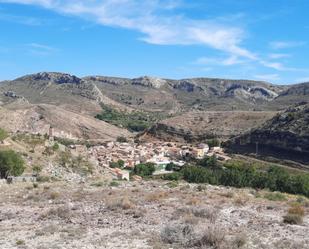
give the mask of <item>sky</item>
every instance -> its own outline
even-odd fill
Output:
[[[309,0],[142,0],[0,0],[0,80],[12,79],[27,74],[45,71],[70,73],[78,76],[97,75],[127,77],[131,78],[146,75],[158,77],[178,79],[196,77],[209,77],[235,79],[247,79],[267,81],[278,84],[286,84],[309,81]]]

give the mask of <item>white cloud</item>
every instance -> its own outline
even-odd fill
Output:
[[[31,53],[31,54],[43,56],[50,55],[55,53],[59,50],[53,47],[42,44],[36,43],[30,43],[25,45],[27,49],[27,51]]]
[[[306,44],[306,42],[300,41],[274,41],[270,43],[270,47],[273,49],[284,49],[296,47],[302,46]]]
[[[175,9],[182,5],[182,0],[82,0],[0,0],[0,2],[37,5],[57,12],[62,14],[76,16],[90,20],[102,25],[127,29],[137,31],[142,34],[141,40],[150,44],[163,45],[203,45],[227,54],[228,58],[224,59],[217,63],[227,66],[238,64],[245,60],[255,62],[266,67],[281,71],[286,69],[280,62],[269,62],[263,59],[257,54],[247,49],[242,45],[245,38],[245,31],[240,27],[228,25],[228,20],[221,19],[200,20],[189,18],[181,14],[176,14]],[[278,41],[271,44],[273,48],[284,48],[301,45],[303,42],[288,42]]]
[[[56,11],[60,13],[78,16],[89,19],[106,26],[112,26],[134,30],[143,34],[142,40],[148,43],[162,45],[187,45],[198,44],[205,45],[220,51],[223,51],[231,55],[253,59],[256,57],[253,53],[241,46],[244,36],[244,31],[240,28],[213,22],[213,20],[194,20],[181,15],[177,15],[169,11],[178,7],[181,1],[177,0],[149,0],[145,1],[141,0],[73,0],[0,0],[0,2],[27,4],[32,4],[41,6]]]
[[[195,62],[195,64],[204,65],[219,65],[230,66],[244,63],[246,61],[242,60],[241,60],[236,56],[233,55],[226,58],[212,57],[202,57],[198,58]]]

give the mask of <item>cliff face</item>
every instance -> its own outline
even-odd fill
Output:
[[[236,152],[249,153],[256,152],[258,149],[258,154],[277,157],[284,159],[294,160],[302,163],[309,164],[309,104],[302,104],[289,109],[284,112],[277,115],[259,128],[238,137],[233,138],[228,144],[228,148],[232,151]]]

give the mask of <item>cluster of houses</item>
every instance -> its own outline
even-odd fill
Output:
[[[129,169],[133,169],[137,164],[150,162],[156,164],[156,170],[155,174],[159,174],[166,173],[165,168],[169,163],[173,163],[181,167],[185,164],[185,159],[192,158],[201,159],[207,156],[223,154],[223,151],[218,147],[210,149],[207,144],[190,145],[171,142],[162,142],[144,143],[142,144],[130,143],[110,142],[103,145],[91,147],[89,150],[90,155],[98,164],[98,166],[109,168],[112,162],[118,162],[120,159],[124,164],[124,168]],[[126,171],[121,171],[113,169],[118,179],[126,179],[121,175],[127,175]],[[228,158],[223,158],[221,159],[225,160]]]

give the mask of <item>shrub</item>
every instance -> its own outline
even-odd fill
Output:
[[[8,136],[8,134],[4,129],[0,128],[0,142],[4,142],[2,141],[5,140]]]
[[[168,163],[165,168],[166,171],[172,171],[178,166],[176,165],[172,162],[170,163]]]
[[[164,180],[174,181],[178,181],[181,177],[181,174],[176,172],[175,173],[167,174],[163,175],[162,178]]]
[[[288,211],[289,214],[293,214],[303,216],[305,215],[305,211],[303,207],[299,205],[295,205],[291,207],[290,207]]]
[[[244,247],[244,246],[247,242],[247,236],[244,234],[240,234],[236,236],[232,242],[233,248],[240,248]]]
[[[178,186],[178,182],[176,181],[170,181],[172,182],[168,182],[167,185],[168,187],[172,188],[176,188]]]
[[[117,142],[124,143],[128,142],[127,138],[123,136],[118,136],[116,140]]]
[[[60,193],[56,192],[51,192],[50,195],[50,199],[53,200],[54,200],[60,197]]]
[[[208,168],[214,169],[218,167],[217,157],[214,155],[210,157],[207,156],[200,160],[199,160],[197,164],[200,166]]]
[[[56,143],[52,146],[53,151],[57,151],[59,149],[59,145],[60,144]]]
[[[269,192],[271,193],[267,193],[264,195],[264,199],[265,198],[272,201],[282,201],[286,200],[286,196],[284,194],[277,192]]]
[[[110,182],[109,186],[112,187],[118,187],[120,185],[119,182],[113,181],[111,182]]]
[[[215,139],[211,139],[207,140],[207,144],[210,145],[208,146],[212,148],[213,147],[219,146],[220,145],[220,141],[218,139],[214,138]]]
[[[303,218],[305,214],[305,210],[304,209],[301,205],[297,204],[294,204],[293,206],[288,209],[287,214],[283,217],[283,221],[284,223],[293,224],[302,224],[303,222]]]
[[[21,240],[17,240],[16,243],[17,246],[25,245],[25,241]]]
[[[33,165],[32,168],[33,173],[38,176],[39,174],[42,170],[42,166],[38,165]]]
[[[24,171],[25,167],[24,165],[24,161],[20,155],[15,152],[11,150],[7,150],[9,151],[0,151],[0,172],[1,178],[6,178],[10,175],[17,176],[21,175]]]
[[[153,163],[148,163],[150,162],[143,164],[139,164],[135,166],[133,171],[136,175],[143,176],[151,176],[155,171],[155,164]]]
[[[303,217],[299,215],[295,214],[286,214],[283,218],[283,222],[289,224],[295,225],[297,224],[299,225],[303,223]]]
[[[117,198],[108,200],[107,205],[107,207],[108,209],[113,211],[119,209],[127,210],[128,209],[132,209],[134,206],[133,202],[126,196],[122,198]]]
[[[218,217],[218,210],[208,207],[210,208],[197,208],[192,210],[193,215],[196,217],[200,218],[204,218],[208,219],[211,223],[215,223]]]
[[[190,245],[194,240],[194,231],[192,226],[190,225],[167,225],[162,229],[161,234],[161,240],[165,243],[172,244],[177,243],[186,246]]]
[[[204,232],[202,237],[198,240],[196,244],[200,247],[212,246],[212,247],[216,248],[220,248],[225,239],[225,233],[223,229],[218,227],[219,226],[209,226]]]
[[[116,162],[110,162],[109,166],[112,168],[123,168],[125,163],[123,160],[119,160]]]

